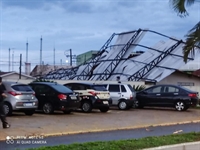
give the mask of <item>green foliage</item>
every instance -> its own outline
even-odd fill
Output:
[[[46,79],[39,78],[31,82],[46,82],[57,83],[55,81],[51,81]]]
[[[184,57],[184,61],[187,62],[188,57],[190,54],[193,58],[195,55],[195,51],[196,51],[195,47],[198,47],[196,46],[200,47],[200,21],[185,35],[186,39],[186,43],[183,48]]]
[[[133,85],[133,89],[136,91],[140,91],[145,89],[147,87],[144,85],[136,85],[138,86]]]
[[[200,141],[200,132],[198,133],[191,132],[193,133],[177,134],[169,135],[165,136],[155,137],[149,137],[138,139],[123,140],[117,141],[110,141],[104,142],[100,141],[98,142],[78,143],[67,145],[62,145],[50,147],[51,146],[36,148],[37,149],[32,148],[27,150],[137,150],[147,148],[157,147],[159,146],[176,144],[188,142]]]
[[[187,6],[190,6],[194,4],[196,0],[170,0],[170,4],[172,8],[172,10],[173,8],[176,13],[177,11],[177,14],[181,17],[185,17],[189,15],[189,14],[186,9]]]
[[[198,50],[196,47],[200,47],[200,21],[185,35],[186,39],[185,45],[183,47],[184,61],[185,63],[189,60],[188,59],[189,56],[194,57],[195,55],[195,51]],[[185,17],[189,15],[189,14],[186,9],[188,7],[200,1],[198,0],[169,0],[169,2],[173,10],[181,17]]]

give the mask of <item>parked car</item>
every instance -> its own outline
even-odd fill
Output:
[[[13,111],[19,111],[23,112],[27,115],[33,115],[38,106],[38,101],[36,97],[35,98],[35,93],[31,88],[29,85],[15,82],[2,81],[2,86],[6,95],[7,95],[7,98],[4,99],[4,107],[6,115],[12,115]]]
[[[141,108],[142,108],[145,106],[149,106],[168,107],[174,107],[176,110],[181,111],[186,110],[191,106],[196,106],[199,100],[198,96],[198,92],[192,91],[184,87],[179,86],[175,85],[155,85],[137,93],[136,96],[136,107]]]
[[[54,112],[54,110],[60,110],[67,114],[67,113],[71,113],[72,110],[77,109],[80,105],[80,100],[78,95],[68,88],[60,84],[49,82],[33,82],[29,84],[35,92],[35,94],[37,98],[39,103],[38,106],[38,110],[42,110],[45,114],[50,114]]]
[[[110,93],[110,97],[112,101],[111,105],[116,106],[121,110],[123,110],[127,109],[132,108],[133,105],[135,100],[136,93],[131,85],[127,84],[119,83],[113,84],[114,83],[110,84],[103,84]]]
[[[102,112],[107,112],[109,109],[109,99],[110,97],[109,92],[104,86],[90,83],[67,83],[63,85],[66,86],[72,90],[79,93],[80,97],[82,98],[81,103],[80,109],[81,108],[83,112],[91,112],[93,108],[94,109],[98,109]]]

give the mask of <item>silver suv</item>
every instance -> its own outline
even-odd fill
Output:
[[[12,115],[12,112],[15,111],[21,111],[25,113],[27,115],[33,115],[38,106],[38,101],[36,97],[35,98],[35,93],[31,88],[30,86],[25,84],[13,82],[5,81],[3,81],[2,84],[4,91],[7,96],[4,100],[4,107],[6,115]]]
[[[112,102],[111,101],[111,105],[118,106],[119,109],[122,110],[128,109],[132,107],[133,107],[133,105],[135,101],[136,93],[131,85],[127,84],[118,83],[114,84],[103,84],[110,93],[110,97]]]

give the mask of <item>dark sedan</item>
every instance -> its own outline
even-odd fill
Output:
[[[74,93],[73,91],[66,87],[62,85],[56,83],[46,82],[33,82],[29,84],[35,92],[36,98],[37,98],[39,103],[38,108],[38,110],[42,110],[44,113],[49,114],[53,113],[55,109],[56,110],[61,110],[65,113],[69,113],[73,110],[78,108],[80,105],[80,101],[79,96]]]
[[[175,85],[155,85],[139,92],[137,92],[136,97],[136,104],[135,104],[137,108],[142,108],[145,106],[164,107],[174,107],[176,110],[181,111],[187,110],[189,107],[194,106],[196,106],[198,102],[199,104],[198,92],[192,91],[184,87],[179,86]]]

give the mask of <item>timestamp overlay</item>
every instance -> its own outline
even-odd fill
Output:
[[[32,135],[28,136],[8,136],[7,135],[6,140],[5,142],[10,145],[15,144],[21,144],[26,145],[35,144],[39,145],[37,144],[43,145],[47,144],[47,141],[46,141],[44,136],[42,135]]]

